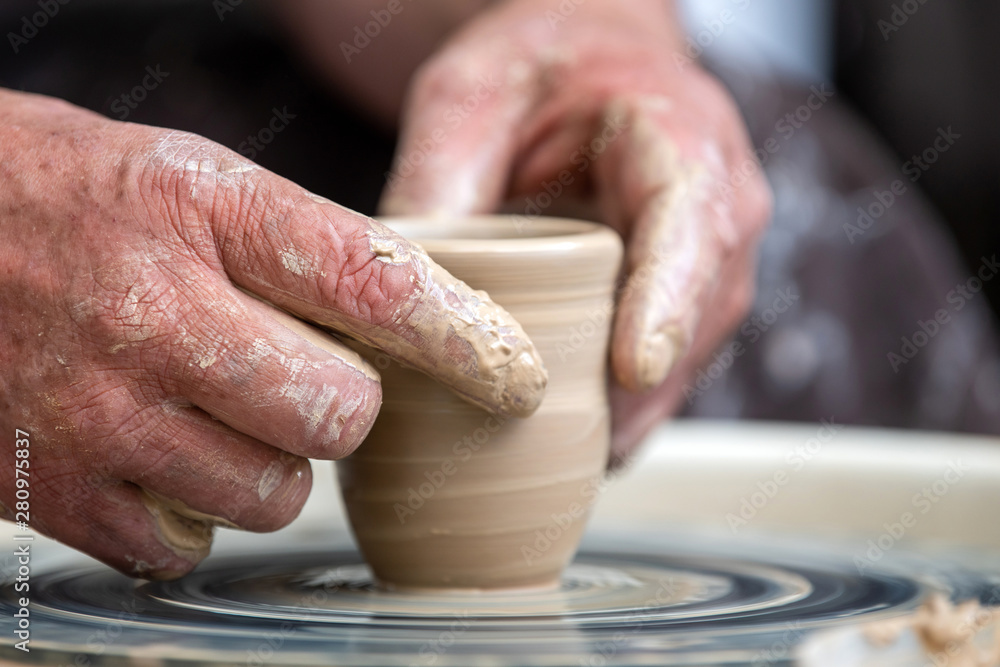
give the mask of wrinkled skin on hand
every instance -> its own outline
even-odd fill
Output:
[[[521,202],[514,210],[536,215],[524,201],[560,184],[563,197],[589,200],[600,218],[621,232],[626,241],[626,285],[619,293],[612,345],[613,460],[620,461],[662,417],[678,409],[684,383],[745,315],[753,300],[756,245],[770,215],[770,191],[759,170],[748,177],[738,171],[750,148],[744,125],[728,95],[714,79],[687,58],[668,3],[657,0],[589,0],[581,4],[544,0],[507,0],[470,22],[416,73],[403,118],[403,137],[382,207],[388,214],[437,213],[449,215],[496,210],[506,201]],[[559,7],[576,7],[566,15]]]
[[[377,373],[346,347],[283,312],[336,328],[430,373],[487,410],[524,416],[540,402],[546,375],[533,347],[509,315],[453,279],[415,247],[373,221],[312,194],[216,144],[190,134],[115,122],[53,99],[0,90],[0,430],[11,443],[17,428],[30,433],[30,525],[127,573],[156,578],[180,577],[208,553],[214,523],[268,532],[295,518],[311,488],[309,457],[335,460],[351,452],[366,436],[382,400]],[[0,513],[15,519],[15,456],[0,459]],[[493,342],[512,354],[491,370]],[[455,316],[469,323],[459,336],[447,323]]]

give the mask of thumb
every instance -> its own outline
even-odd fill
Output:
[[[416,76],[404,114],[400,143],[379,207],[383,215],[424,214],[453,215],[493,211],[501,204],[507,188],[511,165],[518,150],[518,129],[534,97],[525,88],[528,77],[511,73],[508,68],[471,66],[448,54],[427,64]]]

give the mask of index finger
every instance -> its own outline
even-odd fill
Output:
[[[350,336],[391,355],[441,381],[470,402],[496,414],[518,417],[530,416],[541,402],[548,376],[537,350],[514,318],[485,294],[452,277],[420,248],[374,220],[315,195],[225,149],[201,141],[182,137],[177,146],[159,145],[154,153],[169,160],[173,175],[159,184],[184,232],[190,236],[192,228],[208,230],[211,237],[189,239],[206,261],[217,264],[236,284],[301,317]],[[193,217],[203,224],[189,225]]]

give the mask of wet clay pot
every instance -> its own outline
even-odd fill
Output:
[[[622,253],[619,237],[605,226],[569,220],[483,216],[456,221],[382,220],[401,235],[422,245],[432,258],[471,287],[485,291],[521,323],[540,353],[550,375],[545,398],[536,413],[527,419],[497,418],[468,403],[422,373],[401,366],[381,353],[366,353],[382,374],[384,403],[372,431],[360,448],[336,466],[347,512],[362,553],[380,584],[389,588],[513,589],[554,586],[576,551],[607,460],[611,427],[606,390],[607,347],[613,312],[613,291]]]

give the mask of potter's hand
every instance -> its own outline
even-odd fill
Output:
[[[130,574],[167,578],[188,572],[208,551],[213,521],[257,531],[278,529],[297,515],[310,489],[309,457],[335,459],[353,451],[368,432],[382,399],[377,374],[349,350],[236,287],[242,288],[302,317],[328,324],[423,369],[490,410],[524,415],[539,401],[544,374],[519,326],[489,302],[483,303],[413,247],[369,219],[313,195],[212,142],[189,134],[115,122],[49,98],[0,91],[0,438],[5,444],[0,463],[0,513],[85,551]]]
[[[583,4],[550,0],[508,0],[469,24],[420,70],[415,78],[404,117],[403,138],[382,204],[386,213],[438,212],[452,214],[493,210],[512,199],[528,230],[532,216],[553,211],[569,197],[591,196],[603,218],[626,237],[628,286],[620,292],[612,346],[614,422],[614,456],[623,457],[658,420],[678,406],[683,382],[738,323],[752,302],[755,245],[769,215],[770,191],[759,172],[746,177],[737,170],[747,157],[748,139],[735,107],[718,83],[685,57],[675,22],[661,0],[589,0]]]

